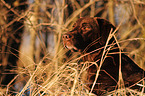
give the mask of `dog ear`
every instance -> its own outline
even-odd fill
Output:
[[[100,41],[101,45],[105,45],[106,42],[108,38],[109,34],[111,30],[112,27],[113,29],[112,33],[115,29],[115,25],[114,27],[108,20],[103,19],[99,17],[98,17],[93,18],[97,21],[96,23],[98,24],[100,32],[98,35],[99,35],[100,38],[101,36]]]

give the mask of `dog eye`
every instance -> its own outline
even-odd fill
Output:
[[[91,29],[91,27],[89,26],[85,26],[81,28],[83,31],[90,31]]]
[[[90,30],[92,28],[90,26],[86,26],[85,29],[86,30]]]

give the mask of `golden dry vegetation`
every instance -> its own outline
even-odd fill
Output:
[[[0,0],[0,96],[9,96],[13,95],[20,96],[24,95],[33,96],[90,96],[94,96],[87,89],[84,84],[82,80],[85,76],[85,73],[90,63],[94,64],[97,62],[81,62],[82,57],[77,53],[68,58],[66,55],[68,50],[63,47],[62,40],[62,34],[63,34],[71,29],[72,25],[78,18],[88,16],[92,17],[96,17],[96,16],[108,19],[110,22],[116,26],[118,30],[111,35],[117,37],[117,42],[122,50],[127,54],[141,67],[145,69],[145,17],[145,0],[29,0],[31,1],[23,0],[16,0],[12,1],[6,0]],[[106,93],[107,95],[116,96],[120,95],[124,96],[125,92],[129,92],[132,96],[137,95],[143,96],[144,85],[137,82],[138,86],[142,86],[143,88],[142,92],[138,92],[138,91],[127,88],[123,88],[121,87],[111,92]]]

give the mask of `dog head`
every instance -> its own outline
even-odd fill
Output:
[[[64,46],[70,50],[78,51],[83,52],[87,47],[91,45],[92,46],[96,44],[97,46],[95,48],[97,47],[98,48],[105,45],[107,39],[110,32],[111,28],[115,29],[115,27],[108,21],[104,19],[97,17],[92,18],[86,17],[78,19],[74,25],[73,24],[73,29],[65,34],[63,36],[63,42]],[[91,48],[92,49],[93,48],[89,47],[88,50]],[[93,43],[96,42],[98,43]],[[91,51],[93,50],[89,50]]]

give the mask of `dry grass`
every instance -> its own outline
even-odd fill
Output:
[[[99,16],[104,18],[108,18],[111,22],[117,26],[117,30],[112,33],[108,39],[106,44],[104,48],[104,53],[101,59],[101,62],[95,78],[94,84],[97,80],[101,67],[106,56],[111,48],[111,45],[108,49],[108,42],[112,36],[117,36],[117,44],[131,57],[143,68],[145,69],[145,50],[144,52],[145,44],[145,19],[144,21],[145,14],[144,10],[145,6],[145,1],[134,0],[136,1],[131,0],[125,1],[127,0],[117,1],[113,2],[110,0],[106,3],[102,0],[80,0],[79,2],[76,0],[55,0],[52,2],[51,0],[43,1],[35,0],[39,2],[31,3],[25,2],[30,5],[25,12],[19,13],[13,8],[12,8],[3,0],[0,1],[0,2],[4,7],[8,8],[7,11],[12,11],[16,16],[14,19],[6,24],[3,24],[0,20],[0,25],[4,25],[0,30],[0,37],[2,37],[2,42],[6,45],[11,49],[11,46],[6,43],[7,39],[4,33],[11,34],[7,33],[6,29],[13,25],[14,22],[18,21],[23,18],[25,19],[25,26],[29,29],[25,29],[24,34],[29,36],[31,35],[30,41],[32,41],[28,47],[25,45],[20,47],[20,50],[14,50],[19,52],[19,56],[14,55],[18,58],[17,67],[19,67],[10,71],[17,73],[17,74],[5,88],[0,87],[0,95],[7,96],[13,94],[20,96],[24,95],[29,94],[29,96],[38,96],[36,95],[45,96],[93,96],[92,92],[94,85],[90,92],[87,89],[83,81],[86,75],[86,71],[90,64],[97,64],[97,62],[80,62],[81,58],[91,53],[84,54],[82,57],[78,53],[74,54],[63,63],[63,58],[65,58],[67,50],[64,49],[62,43],[61,38],[62,34],[66,32],[71,29],[72,24],[80,17],[89,16]],[[141,92],[128,88],[124,88],[123,83],[121,72],[121,66],[119,72],[119,77],[118,86],[120,86],[118,89],[111,92],[106,93],[106,95],[115,96],[124,96],[127,91],[133,96],[144,96],[144,82],[140,81],[135,84],[143,87]],[[51,33],[53,37],[52,41],[49,41],[47,35]],[[8,57],[7,55],[1,58],[2,63],[0,64],[5,64],[6,61],[3,59]],[[0,50],[0,54],[6,53],[11,54],[6,50]],[[0,12],[0,17],[6,17],[8,12],[2,14],[2,16]],[[53,41],[54,47],[49,43]],[[97,49],[92,52],[99,50],[101,49]],[[130,9],[126,8],[128,5]],[[30,47],[32,51],[28,50]],[[50,51],[49,49],[54,49]],[[40,55],[43,54],[43,56]]]

